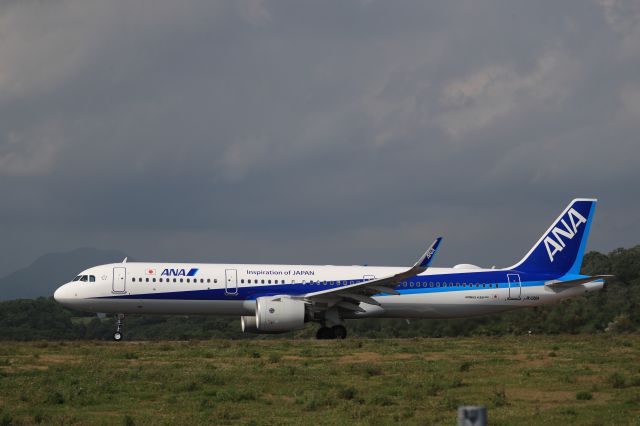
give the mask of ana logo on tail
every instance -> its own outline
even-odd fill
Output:
[[[568,213],[568,218],[570,222],[570,227],[565,218],[561,219],[560,223],[564,226],[563,230],[559,225],[554,227],[550,234],[545,237],[544,242],[550,261],[554,262],[554,256],[565,248],[566,244],[562,237],[571,240],[577,232],[578,227],[582,224],[588,221],[579,213],[575,209],[571,208]]]

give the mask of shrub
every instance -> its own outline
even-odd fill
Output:
[[[500,390],[495,390],[493,395],[492,396],[491,400],[492,404],[496,407],[501,407],[507,405],[507,401],[506,392],[504,389],[498,389]]]
[[[579,391],[578,393],[577,391],[576,398],[578,400],[591,400],[593,397],[591,392],[585,391]]]
[[[5,412],[0,419],[0,425],[4,426],[8,426],[12,424],[13,422],[13,418],[10,414]]]
[[[626,380],[623,374],[619,372],[615,372],[609,376],[609,381],[614,388],[624,388]]]
[[[472,363],[468,361],[465,361],[460,365],[459,370],[461,372],[468,372],[470,369],[472,365]]]
[[[369,377],[378,376],[382,374],[382,372],[379,367],[371,366],[368,366],[364,367],[363,371],[366,377]]]
[[[357,392],[355,388],[351,387],[347,387],[339,390],[338,395],[341,399],[350,400],[351,400],[356,396]]]
[[[63,394],[57,391],[54,391],[47,396],[46,401],[51,404],[64,404],[65,400]]]

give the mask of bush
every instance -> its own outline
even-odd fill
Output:
[[[624,388],[626,383],[626,381],[625,377],[622,373],[618,372],[616,372],[609,376],[609,383],[615,388]]]
[[[579,391],[578,393],[577,391],[576,398],[578,400],[591,400],[593,397],[591,392],[585,391]]]
[[[59,405],[64,404],[65,400],[63,394],[57,391],[55,391],[50,394],[47,397],[46,401],[51,404],[55,404]]]
[[[3,426],[8,426],[13,424],[13,417],[8,413],[4,413],[0,419],[0,425]]]
[[[341,389],[338,393],[338,396],[342,399],[348,400],[352,400],[356,395],[357,393],[356,389],[352,387],[347,387],[349,388],[345,388]]]
[[[472,363],[468,361],[465,361],[460,365],[459,370],[461,372],[468,372],[470,369],[472,365]]]
[[[506,392],[503,388],[499,390],[495,390],[493,395],[491,399],[493,406],[497,407],[501,407],[507,405],[507,401]]]

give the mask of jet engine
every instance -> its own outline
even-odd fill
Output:
[[[260,333],[281,333],[304,328],[305,318],[305,302],[300,300],[295,300],[285,296],[269,296],[256,298],[256,316],[241,316],[241,323],[243,332]]]

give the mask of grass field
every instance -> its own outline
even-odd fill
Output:
[[[0,342],[0,424],[283,424],[456,424],[456,408],[463,403],[487,405],[490,424],[640,424],[640,336],[590,336],[578,335],[486,338],[322,341],[308,340],[225,340],[174,342]]]

